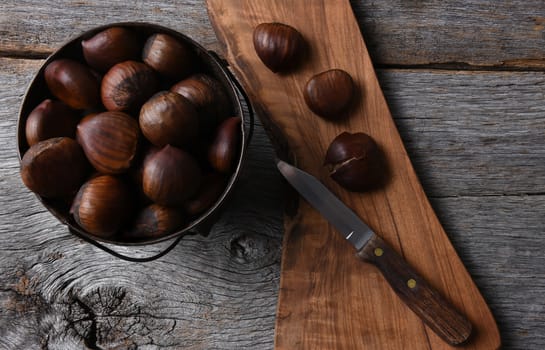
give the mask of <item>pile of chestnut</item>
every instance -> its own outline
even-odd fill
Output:
[[[132,27],[108,27],[81,42],[81,59],[61,58],[50,61],[42,73],[49,92],[26,118],[25,133],[29,148],[21,160],[21,175],[25,186],[42,197],[66,203],[75,222],[84,230],[92,235],[117,241],[141,241],[160,237],[179,230],[213,206],[224,191],[239,154],[241,135],[241,118],[232,116],[232,104],[222,84],[203,69],[196,53],[190,45],[169,34],[159,33],[143,36]]]

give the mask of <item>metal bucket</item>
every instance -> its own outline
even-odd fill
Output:
[[[84,62],[81,46],[81,41],[90,38],[99,32],[111,27],[128,27],[143,38],[155,33],[165,33],[190,46],[199,59],[200,65],[200,71],[208,74],[218,80],[224,88],[232,105],[233,116],[241,116],[241,141],[239,146],[237,163],[231,175],[223,192],[214,204],[206,211],[188,224],[182,229],[161,237],[135,242],[126,242],[97,237],[83,230],[74,220],[69,213],[70,203],[60,200],[53,200],[37,196],[44,206],[58,219],[67,226],[70,232],[105,251],[123,260],[142,262],[154,260],[164,255],[174,248],[185,235],[194,234],[207,235],[221,213],[221,209],[226,203],[241,173],[246,153],[253,131],[254,115],[247,97],[240,85],[228,69],[226,62],[219,57],[215,52],[207,50],[187,36],[168,28],[156,24],[132,22],[110,24],[94,28],[70,40],[48,58],[33,79],[25,93],[19,113],[17,131],[18,156],[20,161],[29,147],[25,135],[25,126],[29,113],[41,102],[47,98],[52,98],[44,79],[44,69],[51,62],[60,58],[69,58]],[[130,256],[122,254],[103,244],[126,246],[144,246],[171,240],[172,242],[159,253],[143,258]]]

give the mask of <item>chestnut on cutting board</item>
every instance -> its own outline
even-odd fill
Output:
[[[372,137],[362,132],[353,133],[343,132],[332,141],[326,152],[324,163],[329,169],[331,178],[349,191],[358,192],[363,192],[375,188],[382,184],[387,176],[387,169],[383,158],[378,146]]]
[[[355,86],[352,77],[345,71],[338,69],[332,69],[327,71],[317,74],[308,81],[304,89],[304,98],[307,105],[313,112],[319,116],[329,120],[338,120],[344,118],[351,106],[355,92]]]
[[[306,43],[302,35],[294,28],[288,25],[281,23],[262,23],[255,27],[253,34],[253,42],[256,53],[265,65],[274,73],[281,72],[286,72],[294,68],[301,63],[306,47]]]

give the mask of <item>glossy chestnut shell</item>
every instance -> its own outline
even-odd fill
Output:
[[[355,92],[355,86],[352,77],[345,71],[338,69],[333,69],[318,74],[312,77],[307,83],[304,90],[304,99],[309,108],[316,114],[324,118],[331,120],[338,120],[346,117],[347,113],[351,106]]]
[[[343,132],[334,139],[326,152],[324,164],[329,167],[331,178],[348,190],[355,192],[363,192],[374,188],[385,182],[385,178],[387,174],[385,164],[378,146],[372,137],[362,132],[354,133]]]
[[[25,132],[26,140],[29,146],[36,144],[37,142],[56,137],[66,137],[75,138],[76,128],[80,118],[75,111],[60,101],[47,99],[42,102],[29,114],[25,127]]]
[[[204,176],[199,190],[196,195],[184,204],[184,208],[189,215],[198,215],[210,208],[225,189],[227,181],[226,177],[217,173],[209,173]]]
[[[253,42],[255,51],[264,64],[274,73],[288,71],[296,67],[302,60],[306,45],[304,38],[296,29],[288,25],[280,23],[261,23],[254,29],[253,36]]]
[[[97,114],[92,114],[82,119],[77,128],[77,140],[81,145],[88,159],[95,169],[104,174],[118,174],[124,172],[129,169],[136,155],[140,134],[137,121],[125,113],[119,112],[104,112]]]
[[[32,191],[46,198],[55,198],[68,196],[76,192],[79,187],[83,182],[90,168],[82,149],[76,141],[67,137],[59,137],[45,140],[35,144],[24,154],[21,164],[21,176],[24,184]]]
[[[141,109],[139,119],[139,124],[143,134],[153,145],[160,147],[169,144],[180,147],[192,144],[197,139],[199,127],[199,119],[196,111],[192,103],[182,96],[176,93],[168,91],[164,91],[155,95],[144,104]]]
[[[193,196],[199,188],[201,181],[201,170],[192,156],[186,152],[173,146],[167,145],[157,152],[147,160],[144,165],[142,180],[144,193],[152,200],[156,203],[166,206],[180,206],[189,198]]]
[[[116,111],[137,112],[145,101],[158,91],[159,85],[159,80],[154,70],[142,62],[132,61],[125,61],[115,65],[107,72],[103,78],[100,91],[103,105],[110,111]]]
[[[151,67],[167,79],[176,80],[182,79],[192,73],[195,69],[194,55],[188,47],[183,43],[171,36],[163,33],[158,33],[149,37],[145,43],[142,55],[142,60]]]
[[[135,32],[127,28],[121,27],[110,27],[96,34],[92,37],[81,42],[83,55],[87,63],[94,69],[103,73],[107,71],[116,64],[126,61],[139,59],[142,46]]]
[[[202,133],[207,133],[213,130],[230,112],[230,108],[228,99],[221,84],[215,79],[205,74],[195,74],[179,82],[171,87],[170,91],[180,94],[192,103],[196,109],[199,116],[199,122]]]
[[[120,178],[109,175],[100,175],[92,178],[81,187],[74,201],[70,210],[77,224],[91,234],[101,237],[108,237],[117,233],[129,218],[132,210],[131,197],[125,184]]]
[[[227,173],[231,171],[238,151],[238,147],[241,137],[240,125],[241,121],[240,117],[232,117],[225,120],[218,128],[213,141],[209,148],[208,157],[209,162],[212,167],[219,172],[223,173]]]
[[[100,103],[99,87],[100,83],[98,76],[91,71],[87,66],[77,61],[70,59],[59,59],[53,61],[46,66],[44,73],[45,80],[49,89],[53,95],[69,106],[75,109],[87,109],[96,106]]]
[[[181,226],[184,222],[184,216],[180,208],[165,207],[157,204],[151,204],[140,211],[137,216],[126,235],[126,237],[132,240],[140,240],[150,238],[157,238],[173,232]]]

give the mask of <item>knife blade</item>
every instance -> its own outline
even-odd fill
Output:
[[[423,322],[445,341],[452,345],[458,345],[466,341],[471,334],[472,326],[468,319],[457,311],[453,306],[434,289],[392,248],[383,240],[348,207],[316,178],[302,170],[281,160],[277,160],[277,168],[286,179],[300,194],[305,200],[321,213],[357,250],[357,257],[376,266],[399,297]]]

